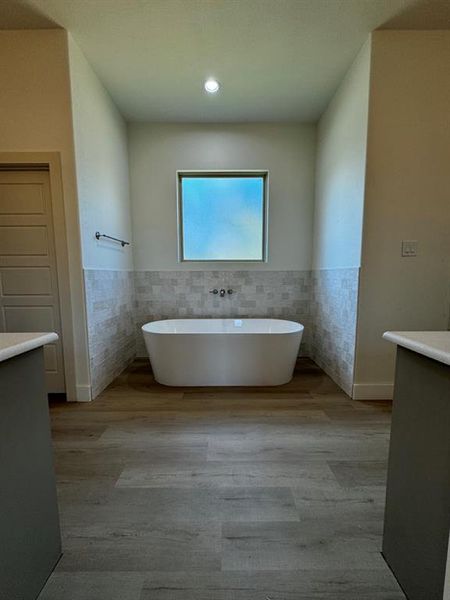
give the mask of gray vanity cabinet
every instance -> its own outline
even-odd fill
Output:
[[[409,600],[442,600],[443,596],[450,525],[450,366],[409,349],[398,346],[389,461],[383,547],[384,556]]]
[[[48,404],[44,378],[43,348],[39,347],[0,362],[0,600],[35,600],[61,555],[61,544],[49,421]]]

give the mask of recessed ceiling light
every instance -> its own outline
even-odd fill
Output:
[[[204,84],[204,88],[206,92],[212,94],[217,93],[220,87],[220,85],[218,81],[214,78],[210,78],[206,80]]]

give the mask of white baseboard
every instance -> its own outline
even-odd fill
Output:
[[[76,401],[81,402],[90,402],[92,398],[91,390],[91,386],[89,385],[77,385],[76,388]]]
[[[352,398],[356,400],[391,400],[393,397],[394,384],[390,383],[360,383],[358,384],[353,384],[353,389]]]

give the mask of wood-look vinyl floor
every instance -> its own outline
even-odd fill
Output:
[[[137,361],[91,404],[53,404],[51,414],[64,554],[38,600],[401,600],[405,598],[380,555],[390,418],[390,403],[362,403],[351,400],[311,361],[300,360],[292,383],[278,388],[166,388],[154,382],[146,361]]]

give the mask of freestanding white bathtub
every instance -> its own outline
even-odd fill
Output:
[[[142,328],[145,341],[155,378],[160,383],[171,386],[274,386],[288,383],[292,377],[304,328],[300,323],[275,319],[175,319],[146,323]]]

